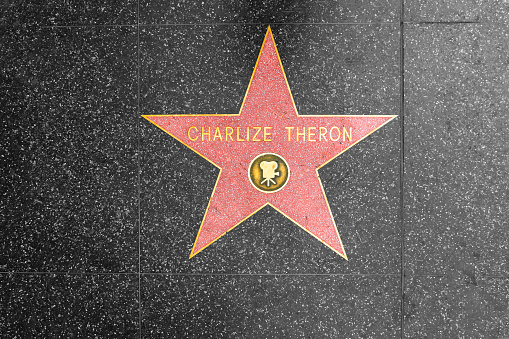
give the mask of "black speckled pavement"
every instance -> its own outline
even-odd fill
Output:
[[[62,1],[0,1],[0,165],[0,338],[182,338],[509,339],[509,2],[500,0],[454,0],[196,1],[132,0]],[[264,207],[195,256],[189,257],[221,170],[141,116],[165,114],[238,114],[242,104],[269,24],[299,115],[388,116],[399,116],[318,170],[323,190],[349,260],[344,259],[270,205]]]

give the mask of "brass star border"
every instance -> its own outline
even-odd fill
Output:
[[[272,32],[269,26],[240,109],[239,114],[157,115],[142,116],[217,167],[220,171],[190,255],[190,259],[264,207],[269,205],[344,258],[348,260],[317,170],[398,116],[395,115],[299,115],[285,74]],[[253,160],[264,154],[274,154],[273,163],[285,161],[291,173],[285,186],[273,191],[265,191],[256,186],[249,173]],[[275,170],[263,174],[275,178]],[[274,181],[265,180],[268,186]]]

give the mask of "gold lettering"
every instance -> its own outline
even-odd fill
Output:
[[[260,133],[261,129],[261,127],[252,127],[254,128],[256,132],[254,136],[253,137],[252,141],[263,141],[259,139],[257,139],[257,135]]]
[[[317,127],[308,127],[308,141],[311,142],[316,142],[316,139],[315,139],[311,139],[312,136],[314,138],[315,134],[315,132],[311,132],[317,129],[315,128]]]
[[[219,138],[222,142],[223,140],[219,126],[218,128],[217,126],[214,134],[213,141],[216,141],[216,138]]]
[[[327,141],[326,137],[327,129],[328,128],[323,127],[319,127],[319,141],[322,141],[322,136],[324,140]]]
[[[198,130],[195,126],[191,126],[188,130],[188,138],[192,141],[196,141],[198,138],[198,136],[197,136],[193,139],[190,134],[191,133],[191,129],[194,129],[197,133],[198,131]]]
[[[271,133],[266,130],[269,130],[273,128],[271,127],[264,127],[264,142],[269,142],[273,140],[269,139],[270,135],[271,137]]]
[[[245,141],[245,140],[240,138],[239,131],[239,127],[236,127],[236,137],[237,135],[236,141]]]
[[[299,132],[299,127],[297,127],[297,134],[296,132],[297,136],[296,138],[297,140],[295,141],[299,141],[299,136],[302,136],[303,137],[303,141],[307,141],[305,139],[306,132],[306,128],[304,127],[303,126],[303,131],[301,132]]]
[[[249,139],[250,137],[250,128],[248,125],[247,130],[246,142],[247,141],[251,140]]]
[[[330,129],[329,134],[329,139],[332,141],[338,141],[340,138],[340,133],[341,135],[339,128],[336,126],[334,126]],[[332,132],[334,128],[335,129],[337,130],[337,137],[335,140],[332,136]]]
[[[201,129],[201,137],[202,141],[205,141],[204,135],[207,135],[208,137],[208,141],[210,141],[211,133],[210,127],[208,127],[208,132],[205,132],[205,130],[203,126]]]
[[[233,137],[232,136],[233,132],[233,128],[228,126],[226,127],[225,128],[225,141],[228,141],[228,137],[230,137],[230,141],[233,141]]]
[[[288,141],[291,141],[291,131],[295,128],[293,127],[285,127],[285,128],[288,132]]]
[[[352,141],[353,132],[352,131],[352,127],[350,127],[350,133],[348,134],[346,127],[343,127],[343,141],[347,140],[344,138],[347,136],[349,141]]]

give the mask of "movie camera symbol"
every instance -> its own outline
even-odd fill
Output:
[[[261,181],[260,185],[263,185],[265,182],[268,188],[272,184],[276,185],[277,183],[273,180],[275,177],[280,175],[280,171],[275,171],[278,167],[278,163],[275,161],[262,161],[259,165],[262,170],[262,176],[264,180],[262,181]]]

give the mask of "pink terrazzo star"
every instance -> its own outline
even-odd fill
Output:
[[[343,116],[325,115],[299,116],[296,109],[271,31],[269,26],[256,65],[239,114],[181,115],[150,115],[144,117],[218,167],[220,172],[207,209],[190,255],[192,257],[268,204],[283,214],[334,251],[346,259],[346,254],[329,207],[317,170],[346,150],[397,116]],[[250,163],[258,156],[265,153],[276,154],[285,160],[291,173],[283,188],[273,192],[262,191],[253,185],[249,177]]]

